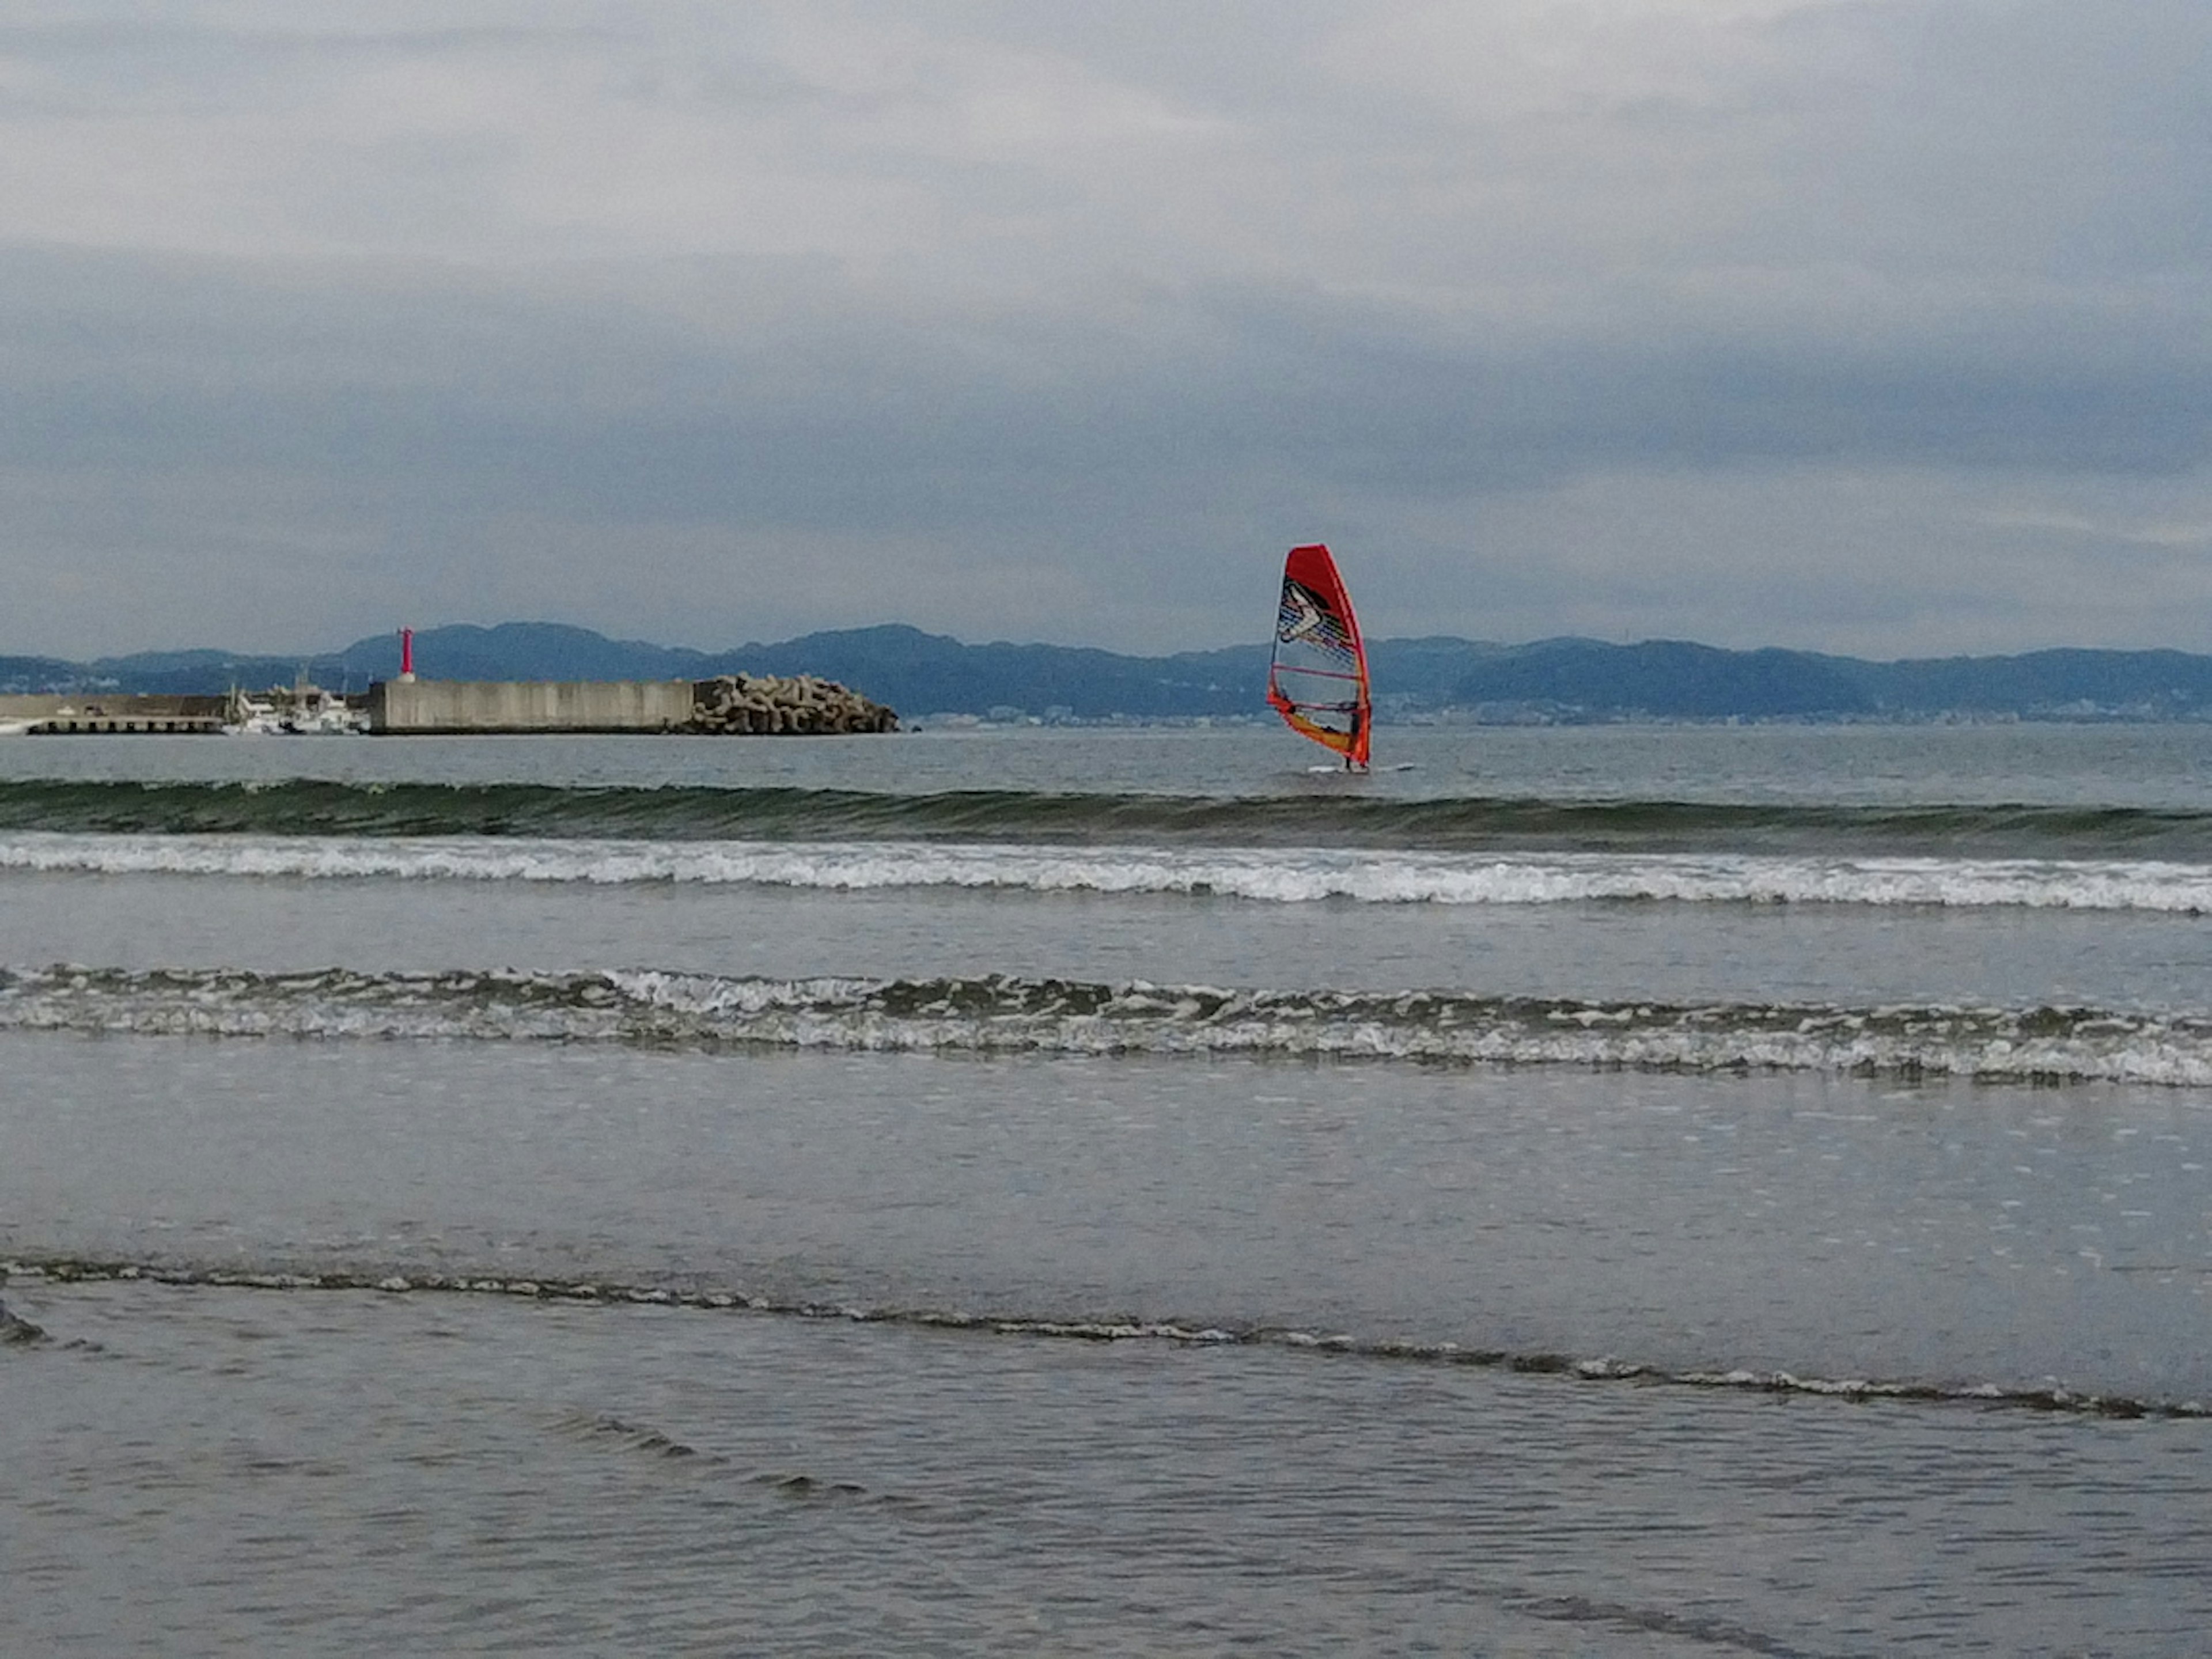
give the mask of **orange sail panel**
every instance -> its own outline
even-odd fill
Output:
[[[1371,705],[1367,659],[1348,596],[1327,546],[1316,544],[1291,549],[1286,561],[1268,684],[1268,702],[1296,731],[1347,758],[1352,765],[1363,769],[1369,763]]]

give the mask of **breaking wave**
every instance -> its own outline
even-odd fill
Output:
[[[2212,1085],[2212,1013],[2117,1012],[2080,1007],[1838,1006],[1796,1004],[1607,1002],[1430,992],[1395,994],[1260,990],[1004,977],[893,980],[727,977],[654,971],[369,973],[343,969],[271,975],[229,969],[137,971],[61,967],[0,971],[0,1029],[212,1036],[478,1040],[1009,1054],[1208,1056],[1574,1066],[1712,1073],[1760,1070],[2004,1082]]]
[[[2199,914],[2212,910],[2212,866],[2163,862],[1705,854],[1506,853],[1487,854],[1310,848],[1067,847],[879,842],[802,843],[468,837],[331,837],[21,833],[0,836],[0,871],[271,878],[444,879],[611,884],[655,882],[842,890],[913,888],[1202,896],[1275,902],[1336,901],[1466,905],[1650,902],[1992,907]]]
[[[1583,850],[1819,850],[2212,861],[2212,812],[2179,809],[2020,805],[1888,806],[1494,798],[1377,799],[1328,794],[1222,797],[1146,793],[971,790],[905,793],[797,787],[607,787],[309,781],[249,782],[0,780],[0,830],[147,835],[219,834],[283,836],[514,836],[609,841],[915,842],[1360,847],[1444,851],[1536,846]]]

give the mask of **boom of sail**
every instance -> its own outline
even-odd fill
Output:
[[[1286,559],[1268,684],[1267,700],[1292,729],[1345,757],[1348,766],[1364,770],[1369,764],[1371,703],[1367,659],[1354,613],[1333,558],[1325,544],[1293,547]]]

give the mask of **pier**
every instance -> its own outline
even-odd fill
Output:
[[[400,679],[373,683],[367,699],[367,730],[376,735],[633,733],[749,735],[845,735],[897,731],[896,712],[832,682],[805,676],[783,678],[727,675],[703,681],[487,682]]]
[[[223,696],[51,694],[0,696],[0,733],[22,735],[276,733],[333,733],[363,731],[378,735],[589,734],[595,733],[827,736],[897,731],[896,712],[841,685],[810,676],[775,677],[726,675],[699,681],[458,681],[399,679],[374,683],[368,693],[340,696],[304,684],[251,696],[236,690]]]
[[[401,679],[374,683],[368,701],[368,731],[377,735],[442,735],[520,733],[673,732],[687,730],[694,720],[694,692],[690,680],[599,682],[489,682]]]
[[[26,735],[118,734],[204,735],[221,732],[227,722],[228,698],[210,696],[94,694],[0,695],[0,731],[17,732]]]

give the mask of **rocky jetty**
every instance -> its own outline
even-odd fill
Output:
[[[840,684],[806,675],[780,677],[736,674],[694,682],[694,729],[703,732],[756,735],[820,735],[888,732],[899,729],[896,712]]]

